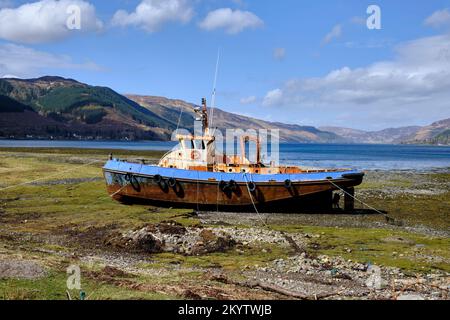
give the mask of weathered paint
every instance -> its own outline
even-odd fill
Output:
[[[198,206],[249,207],[254,204],[261,208],[275,203],[281,205],[285,204],[290,206],[298,204],[306,197],[317,194],[321,194],[329,196],[331,191],[338,189],[335,185],[341,188],[348,188],[361,184],[363,174],[353,171],[344,171],[292,174],[264,175],[252,175],[244,173],[225,173],[172,169],[131,163],[112,160],[107,163],[104,168],[105,179],[107,183],[108,191],[115,199],[131,201],[146,200],[168,205],[192,207]],[[222,190],[223,183],[235,181],[233,189]],[[250,191],[248,185],[251,181],[255,186],[255,191]],[[292,184],[289,188],[285,184],[285,180],[290,180]],[[155,176],[161,176],[162,182],[156,181]],[[169,186],[169,180],[175,182],[175,186]],[[354,176],[350,178],[342,177],[349,174]]]

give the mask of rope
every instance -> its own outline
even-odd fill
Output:
[[[108,196],[112,198],[113,197],[119,193],[129,185],[127,182],[124,186],[123,186],[117,191],[110,195]],[[102,197],[101,199],[103,199]]]
[[[199,173],[197,170],[197,196],[196,194],[197,198],[197,212],[201,211],[199,209]]]
[[[217,215],[219,212],[219,201],[220,185],[220,181],[218,181],[217,186],[217,192],[216,207],[217,205],[216,209]]]
[[[246,183],[247,190],[249,194],[250,198],[256,213],[258,217],[262,223],[262,224],[268,228],[270,228],[269,227],[266,222],[262,219],[261,214],[260,214],[254,201],[253,198],[251,191],[249,187],[249,185],[247,177],[247,173],[243,173],[245,174],[243,175],[245,179]]]
[[[281,230],[282,231],[278,231],[281,235],[294,250],[298,254],[302,253],[306,253],[305,249],[303,249],[298,245],[294,239],[283,231]],[[246,181],[246,184],[248,192],[255,210],[264,227],[271,231],[273,231],[273,229],[268,225],[266,221],[262,219],[261,215],[258,210],[256,206],[248,184],[248,180],[246,176],[246,173],[244,173],[244,177]]]
[[[180,113],[177,125],[177,127],[175,132],[178,132],[179,127],[181,122],[181,118],[183,113],[183,110],[181,106],[180,108]]]
[[[220,47],[218,50],[216,65],[214,81],[213,87],[213,91],[211,104],[210,121],[210,127],[213,127],[214,117],[215,104],[216,96],[217,79],[219,70],[220,54]]]
[[[386,213],[379,210],[361,200],[357,198],[353,195],[348,192],[344,189],[339,186],[329,179],[327,179],[331,184],[352,198],[363,205],[376,212],[379,214],[383,215],[386,219],[388,221],[396,222],[395,221],[397,220],[391,217],[387,214]],[[401,222],[400,219],[399,222]]]
[[[14,185],[2,188],[0,188],[0,191],[8,190],[13,188],[30,184],[40,181],[56,177],[62,174],[63,174],[74,171],[81,168],[91,165],[97,162],[104,162],[101,160],[95,160],[93,161],[88,163],[77,167],[62,171],[58,173],[54,174],[44,177]]]

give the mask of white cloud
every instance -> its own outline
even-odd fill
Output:
[[[264,22],[257,16],[253,13],[248,11],[234,10],[227,8],[222,8],[209,12],[203,21],[199,25],[201,28],[209,31],[217,29],[224,29],[229,34],[235,34],[239,33],[248,28],[257,28],[263,26]]]
[[[395,49],[396,57],[388,61],[382,61],[360,68],[353,69],[345,67],[329,72],[326,76],[314,78],[300,78],[287,81],[282,87],[268,92],[264,100],[264,105],[284,105],[289,109],[297,112],[300,108],[322,113],[332,115],[336,117],[345,113],[350,113],[352,119],[363,118],[370,114],[372,118],[368,123],[372,124],[377,122],[386,124],[392,120],[402,121],[413,123],[420,119],[424,120],[428,117],[432,120],[450,117],[450,112],[447,104],[450,99],[450,37],[448,34],[418,39],[400,44]]]
[[[282,90],[277,88],[277,89],[272,90],[267,93],[263,100],[263,106],[273,106],[281,104],[283,104],[284,97],[283,96],[283,92]]]
[[[338,24],[339,25],[335,25],[332,29],[324,38],[322,42],[322,44],[327,44],[331,42],[333,40],[340,37],[342,34],[342,26]]]
[[[116,12],[112,20],[112,24],[116,26],[133,26],[141,28],[148,32],[155,32],[159,30],[163,24],[170,22],[177,22],[186,23],[190,21],[194,13],[193,9],[189,5],[188,1],[184,0],[143,0],[136,8],[134,12],[130,13],[123,10],[120,10]]]
[[[274,59],[279,60],[283,60],[285,58],[286,54],[286,49],[284,48],[276,48],[275,50],[274,48],[273,55]]]
[[[252,104],[256,102],[257,101],[257,97],[255,96],[248,96],[250,97],[245,97],[240,99],[240,103],[244,105]]]
[[[14,75],[14,77],[32,77],[37,75],[44,70],[65,69],[79,69],[97,71],[102,69],[92,62],[82,63],[75,63],[69,56],[63,55],[56,55],[40,51],[20,45],[10,44],[2,44],[0,47],[0,76],[4,77]]]
[[[446,26],[450,26],[450,13],[448,9],[442,9],[444,10],[439,10],[435,12],[425,20],[424,24],[435,28]]]
[[[36,2],[22,5],[16,8],[5,8],[0,10],[0,38],[15,42],[34,43],[40,43],[53,41],[63,39],[79,31],[83,32],[96,31],[102,28],[102,22],[96,17],[95,8],[92,4],[82,0],[44,0]],[[75,5],[80,8],[81,16],[81,30],[70,30],[67,26],[67,21],[70,16],[67,10],[70,5]]]

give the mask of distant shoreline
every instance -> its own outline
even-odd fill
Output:
[[[393,145],[360,145],[314,144],[282,144],[280,146],[279,163],[285,165],[294,165],[313,168],[350,168],[363,171],[396,172],[450,172],[450,148],[441,148],[430,146]],[[106,161],[111,153],[117,158],[138,160],[144,158],[159,159],[176,144],[172,143],[150,141],[132,142],[97,142],[51,141],[46,143],[29,141],[21,145],[15,140],[10,141],[0,140],[0,153],[5,154],[15,154],[19,157],[29,154],[47,154],[51,155],[70,154],[86,157],[100,155]]]
[[[37,139],[15,138],[13,139],[0,137],[0,147],[9,147],[1,145],[1,141],[26,141],[33,142],[31,141],[42,142],[77,142],[81,143],[85,142],[102,143],[158,143],[162,144],[167,143],[176,143],[169,140],[119,140],[97,139]],[[316,142],[312,141],[310,142],[280,142],[280,145],[337,145],[347,146],[345,145],[353,146],[351,145],[358,146],[358,145],[365,146],[406,146],[429,147],[450,147],[450,145],[434,144],[428,144],[398,143],[394,144],[388,143],[375,143],[353,142]]]

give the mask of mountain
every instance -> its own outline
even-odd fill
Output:
[[[65,139],[69,138],[88,139],[132,139],[169,140],[172,132],[177,127],[179,119],[181,128],[193,129],[194,118],[193,104],[178,100],[147,96],[123,96],[109,88],[87,85],[72,79],[50,76],[33,79],[0,79],[0,111],[2,115],[0,122],[0,137],[22,138],[27,137]],[[281,129],[280,140],[291,142],[318,142],[343,141],[340,137],[328,132],[323,132],[313,127],[308,127],[263,121],[215,109],[215,125],[222,129],[230,128],[255,129]],[[180,119],[180,109],[183,112]]]
[[[450,118],[444,120],[438,121],[430,125],[421,127],[419,126],[414,126],[395,128],[391,128],[378,131],[366,131],[347,128],[335,127],[319,127],[320,130],[331,132],[343,138],[352,143],[391,144],[440,144],[450,144]]]
[[[437,135],[430,140],[431,145],[432,144],[443,145],[450,145],[450,128],[449,130],[445,130],[445,131]]]
[[[391,128],[378,131],[366,131],[347,128],[335,127],[321,127],[318,129],[327,131],[332,132],[344,138],[349,142],[354,143],[384,144],[393,144],[402,143],[410,140],[423,128],[418,126],[408,126],[410,127]]]
[[[118,139],[125,137],[132,139],[168,139],[175,125],[136,103],[108,88],[88,85],[71,79],[47,76],[35,79],[0,79],[0,110],[2,117],[0,131],[3,136],[23,137],[29,135],[41,137],[48,137],[52,136],[58,138],[85,137],[108,139]]]
[[[412,143],[423,143],[440,144],[438,143],[448,144],[448,132],[450,129],[450,118],[435,122],[428,126],[423,127],[418,130],[414,136],[407,140],[407,142]],[[447,137],[447,142],[441,142],[446,139],[444,138]]]
[[[225,129],[241,129],[245,130],[252,129],[280,129],[280,141],[285,142],[302,142],[307,143],[314,142],[318,143],[333,142],[344,142],[343,138],[333,133],[324,131],[308,126],[292,125],[275,122],[271,122],[231,113],[215,108],[214,113],[214,126],[220,129],[225,136]],[[180,118],[180,128],[192,129],[195,115],[193,109],[196,105],[179,100],[175,100],[162,97],[131,95],[127,95],[128,98],[145,107],[154,113],[176,124]]]
[[[107,87],[92,86],[72,79],[50,76],[33,79],[0,79],[0,138],[92,139],[169,140],[176,127],[192,130],[195,116],[193,109],[196,105],[180,100],[154,96],[122,95]],[[408,127],[387,129],[373,132],[337,127],[327,127],[319,128],[265,121],[246,116],[230,113],[217,108],[214,111],[214,126],[222,130],[229,129],[279,129],[281,142],[328,143],[410,143],[449,144],[450,126],[450,119],[439,121],[424,127]]]

